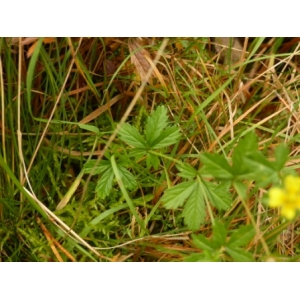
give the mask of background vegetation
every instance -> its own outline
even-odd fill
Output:
[[[299,167],[299,38],[212,39],[208,38],[76,38],[14,39],[0,38],[1,139],[0,175],[0,261],[299,261],[299,219],[288,221],[280,216],[280,210],[268,207],[268,190],[273,186],[282,186],[282,179],[288,174],[296,175]]]

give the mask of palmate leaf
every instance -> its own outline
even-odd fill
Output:
[[[129,124],[125,123],[126,124],[123,124],[119,132],[119,138],[126,143],[134,147],[139,148],[145,148],[147,147],[145,141],[143,137],[136,128]]]
[[[178,169],[179,173],[177,175],[183,178],[192,179],[194,179],[197,175],[198,174],[197,170],[194,169],[191,165],[186,163],[181,163],[183,164],[176,164],[176,168]]]
[[[101,199],[103,199],[110,194],[111,190],[113,186],[114,173],[111,167],[110,167],[103,173],[96,186],[96,190],[97,196]]]
[[[247,199],[247,194],[248,196],[247,189],[248,189],[246,185],[242,182],[238,181],[233,181],[233,186],[240,197],[245,200]]]
[[[238,229],[232,234],[228,243],[228,246],[235,247],[245,246],[252,240],[255,235],[255,230],[252,225],[248,225],[246,226],[242,226]]]
[[[183,211],[184,220],[187,225],[189,229],[194,230],[198,229],[201,224],[204,220],[206,215],[205,207],[205,203],[201,189],[200,184],[196,181],[188,181],[179,184],[167,190],[166,191],[162,198],[162,201],[167,209],[175,209],[183,205],[186,200]]]
[[[245,156],[249,156],[257,152],[258,148],[258,143],[256,134],[253,132],[247,133],[244,137],[239,140],[238,145],[234,148],[233,155],[233,163],[237,162],[237,166],[239,164],[240,160],[241,159]]]
[[[202,253],[195,253],[188,256],[183,260],[186,262],[221,262],[220,253],[220,251],[215,251],[203,250]]]
[[[203,262],[207,261],[204,253],[196,253],[192,254],[188,256],[183,260],[186,262]]]
[[[113,184],[115,177],[112,167],[111,162],[109,161],[101,161],[99,165],[101,166],[97,167],[96,168],[96,174],[102,174],[96,186],[96,192],[98,197],[102,199],[103,199],[109,195],[113,187]],[[134,176],[127,169],[122,166],[117,166],[119,171],[120,176],[124,185],[124,186],[130,190],[134,190],[138,185],[136,180]],[[94,162],[90,162],[87,166],[87,172],[91,172],[93,168],[94,164]]]
[[[238,248],[234,248],[230,246],[226,246],[225,249],[228,254],[233,258],[235,262],[251,262],[253,261],[253,257],[251,253],[245,251],[245,250]]]
[[[200,234],[197,235],[193,234],[192,233],[192,238],[193,242],[199,249],[206,250],[212,252],[217,249],[216,245],[214,245],[214,244],[211,240],[207,239],[204,235]]]
[[[226,243],[227,232],[227,228],[220,222],[216,220],[213,226],[213,232],[212,241],[216,247],[222,248],[220,247]]]
[[[281,170],[285,165],[286,162],[288,158],[289,153],[289,149],[283,144],[280,144],[275,150],[275,156],[276,160],[274,163],[274,165],[277,171],[281,171]]]
[[[209,200],[213,205],[215,207],[220,210],[227,210],[230,206],[232,202],[232,197],[228,190],[228,184],[215,184],[211,182],[205,182],[205,187],[206,187]]]
[[[177,142],[181,136],[180,131],[176,126],[167,127],[168,123],[167,110],[164,106],[160,106],[147,118],[147,122],[145,128],[145,138],[140,134],[137,128],[126,123],[120,128],[119,135],[120,139],[128,144],[133,147],[147,150],[151,149],[153,150],[158,149],[169,146]]]
[[[159,167],[160,161],[158,157],[155,155],[151,153],[147,153],[146,161],[148,169],[149,167],[149,170],[152,166],[156,171]]]
[[[239,139],[239,141],[233,152],[232,159],[233,164],[232,167],[232,171],[235,175],[248,179],[252,174],[247,163],[245,162],[244,158],[252,155],[256,153],[258,149],[258,144],[257,137],[254,132],[250,132],[243,137]]]
[[[205,202],[201,190],[200,184],[196,181],[195,184],[194,190],[187,201],[184,207],[183,213],[184,219],[185,224],[187,224],[188,228],[192,230],[197,230],[204,221],[206,214],[205,206]]]
[[[186,181],[188,182],[184,182],[172,187],[165,191],[164,195],[161,199],[167,209],[175,209],[183,205],[185,201],[192,193],[197,185],[197,182],[191,181]]]
[[[226,159],[222,156],[217,154],[203,153],[201,154],[200,155],[200,159],[204,166],[201,171],[201,173],[215,177],[215,178],[229,180],[233,178],[232,170]]]
[[[227,233],[227,227],[223,224],[220,221],[216,220],[213,226],[213,234],[210,239],[206,238],[203,234],[196,235],[192,235],[193,242],[199,249],[203,250],[202,255],[204,256],[194,257],[188,257],[188,261],[193,261],[193,259],[204,261],[204,260],[211,261],[218,261],[219,257],[218,253],[221,253],[220,249],[224,249],[228,255],[232,257],[234,261],[241,262],[253,261],[253,257],[252,253],[247,252],[238,246],[244,246],[251,241],[255,234],[255,232],[252,226],[243,226],[234,232],[231,236],[229,242],[226,241],[228,240]]]
[[[111,164],[110,161],[102,160],[100,162],[96,161],[98,160],[92,159],[86,162],[83,168],[85,173],[89,174],[93,172],[92,176],[93,175],[100,174],[104,172],[108,169],[111,168]]]
[[[131,173],[126,169],[123,167],[118,166],[118,168],[122,182],[123,182],[124,186],[130,190],[134,190],[138,185],[136,180],[132,173]]]
[[[152,145],[155,140],[159,137],[163,130],[167,127],[168,123],[167,111],[166,107],[162,106],[159,106],[147,119],[147,123],[145,127],[145,132],[146,138],[148,145]]]
[[[181,136],[180,130],[176,127],[174,126],[172,127],[167,128],[148,146],[152,149],[158,149],[169,146],[179,141],[179,140]]]
[[[267,160],[261,152],[257,152],[256,154],[251,156],[252,157],[245,157],[244,159],[252,173],[251,177],[248,178],[256,181],[256,185],[260,187],[264,187],[271,183],[275,182],[279,182],[280,179],[275,167],[271,162]]]

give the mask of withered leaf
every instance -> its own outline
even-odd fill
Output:
[[[107,75],[113,75],[114,73],[117,69],[113,61],[112,61],[108,59],[107,58],[104,62],[104,64],[105,70]]]
[[[150,68],[150,64],[146,58],[151,59],[151,57],[150,53],[146,49],[142,48],[143,46],[139,40],[138,38],[131,38],[128,40],[128,44],[129,50],[131,54],[131,61],[134,65],[136,69],[137,73],[140,77],[142,81],[146,80],[146,75]],[[152,81],[150,77],[147,83],[152,84]]]
[[[29,43],[34,42],[30,47],[28,50],[27,54],[27,58],[31,57],[32,53],[33,55],[34,49],[35,49],[38,42],[38,38],[25,38],[22,43],[25,44],[31,44]],[[44,44],[48,44],[54,42],[55,40],[55,38],[51,37],[47,37],[49,38],[44,38],[43,41]]]
[[[219,38],[215,38],[215,48],[216,50],[220,55],[221,60],[226,64],[231,63],[236,63],[242,59],[243,51],[243,47],[242,45],[237,38],[223,37],[217,37]]]

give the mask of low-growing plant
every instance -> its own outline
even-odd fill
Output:
[[[137,214],[132,200],[127,191],[135,191],[139,185],[134,175],[130,171],[133,165],[140,164],[146,170],[152,169],[156,171],[169,162],[174,162],[178,173],[176,174],[181,182],[173,186],[169,184],[160,200],[165,208],[175,210],[181,207],[184,222],[189,230],[198,231],[208,218],[212,223],[212,236],[209,240],[203,235],[193,235],[193,243],[204,252],[200,254],[194,254],[185,259],[189,261],[216,261],[227,260],[229,256],[235,261],[254,261],[253,254],[243,249],[255,236],[261,234],[250,212],[248,216],[251,220],[251,225],[241,225],[228,237],[228,230],[221,217],[231,208],[235,199],[235,206],[241,203],[247,211],[247,201],[257,193],[258,189],[280,184],[283,178],[288,174],[287,181],[295,180],[287,188],[289,193],[293,189],[298,201],[294,207],[289,207],[290,214],[285,213],[285,205],[283,211],[283,216],[295,217],[295,209],[299,209],[300,197],[299,188],[296,183],[300,180],[291,176],[295,173],[285,167],[289,152],[287,146],[279,145],[275,150],[275,159],[271,160],[263,155],[258,148],[257,136],[252,130],[238,139],[233,151],[231,159],[221,154],[204,152],[199,154],[199,165],[197,169],[189,163],[178,160],[165,153],[164,149],[179,142],[181,137],[180,130],[175,126],[170,126],[167,115],[167,109],[163,106],[159,106],[147,119],[144,130],[139,131],[137,127],[127,123],[123,125],[119,133],[119,139],[129,146],[128,152],[129,161],[122,161],[123,152],[115,152],[114,156],[106,155],[106,159],[97,164],[96,160],[92,160],[85,164],[84,168],[85,172],[101,175],[95,190],[100,200],[110,196],[114,185],[118,185],[132,213],[141,227],[145,232],[149,217],[142,221]],[[274,207],[281,205],[282,200],[275,200],[284,196],[279,188],[272,188],[270,205]],[[269,198],[265,197],[256,200],[267,208]],[[168,177],[164,171],[157,176]]]
[[[299,229],[300,192],[299,185],[299,117],[298,72],[299,42],[298,38],[235,38],[231,39],[195,38],[148,39],[132,38],[34,38],[10,39],[0,38],[0,51],[1,151],[0,156],[0,260],[9,261],[27,260],[40,261],[162,261],[296,261],[300,260]],[[238,55],[232,60],[232,45],[237,45]]]

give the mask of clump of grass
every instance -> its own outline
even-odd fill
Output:
[[[289,221],[280,218],[277,210],[268,207],[268,190],[273,185],[279,186],[287,173],[297,175],[298,167],[298,64],[299,44],[297,39],[271,38],[242,39],[243,50],[239,61],[220,63],[221,54],[215,44],[219,41],[205,38],[141,39],[93,38],[37,40],[11,40],[2,38],[0,42],[1,124],[2,144],[1,151],[0,220],[0,257],[2,261],[209,261],[295,261],[299,259],[297,218]]]

